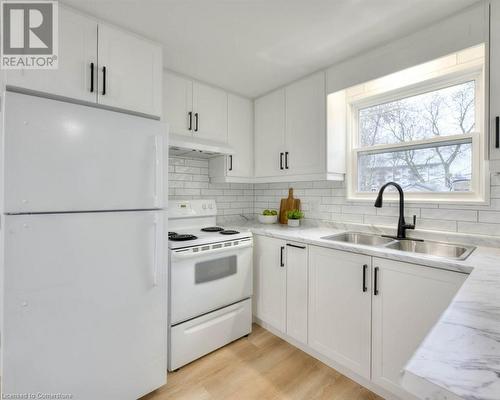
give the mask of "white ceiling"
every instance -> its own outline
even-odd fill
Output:
[[[250,97],[255,97],[300,77],[427,26],[476,2],[478,0],[162,0],[62,0],[74,7],[162,43],[164,48],[164,67]]]

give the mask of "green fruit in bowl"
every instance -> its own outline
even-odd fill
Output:
[[[276,216],[278,214],[276,210],[271,210],[267,209],[262,212],[262,215],[267,216]]]

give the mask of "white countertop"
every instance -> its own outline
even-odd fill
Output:
[[[336,242],[320,238],[346,231],[332,228],[310,227],[290,228],[286,226],[249,223],[237,225],[237,229],[247,229],[257,234],[342,250],[418,264],[432,267],[467,273],[469,276],[439,320],[421,344],[406,366],[402,383],[405,388],[422,399],[437,400],[467,399],[480,400],[500,400],[500,248],[485,247],[479,246],[465,261],[449,260],[437,257],[412,254],[384,248]]]

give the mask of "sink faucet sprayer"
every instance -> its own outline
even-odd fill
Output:
[[[397,234],[396,238],[400,240],[406,239],[406,229],[415,229],[416,221],[416,215],[413,216],[413,224],[406,224],[404,216],[404,193],[400,185],[394,182],[388,182],[381,187],[379,191],[378,195],[374,204],[374,207],[381,208],[383,203],[383,193],[386,188],[391,185],[397,189],[399,193],[399,218],[397,230]]]

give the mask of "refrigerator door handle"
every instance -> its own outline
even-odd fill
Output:
[[[163,137],[160,135],[156,135],[154,138],[155,166],[154,164],[154,203],[156,207],[161,207],[162,193],[162,180],[163,168],[162,170],[163,154],[162,149]]]
[[[159,250],[159,245],[161,240],[160,236],[161,230],[161,225],[157,214],[154,219],[154,242],[153,265],[153,286],[156,287],[158,286],[158,274],[159,268],[158,263],[161,258],[158,254]]]

